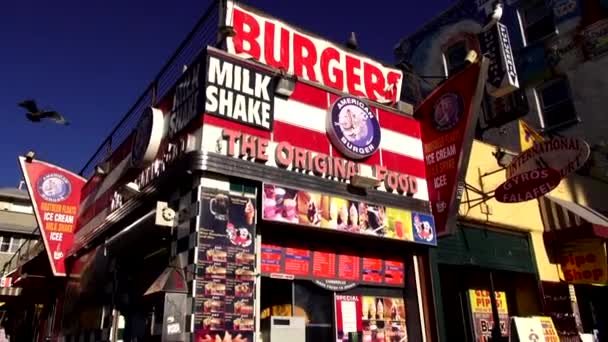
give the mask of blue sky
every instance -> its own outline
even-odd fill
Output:
[[[0,18],[0,112],[3,119],[0,128],[0,186],[16,186],[22,177],[17,162],[18,155],[34,150],[39,158],[78,172],[120,119],[143,91],[210,3],[202,0],[177,0],[173,1],[149,0],[20,0],[3,2]],[[423,6],[418,1],[375,1],[371,7],[368,1],[321,0],[291,1],[251,1],[246,3],[309,31],[339,42],[344,41],[351,30],[357,32],[361,50],[373,57],[392,62],[392,48],[400,38],[410,33],[447,7],[454,1],[442,0],[425,1]],[[29,123],[17,103],[28,98],[36,99],[40,107],[61,111],[71,122],[71,126],[61,126],[48,122],[37,124]]]

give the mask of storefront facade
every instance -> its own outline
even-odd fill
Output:
[[[465,189],[459,211],[458,227],[453,235],[440,238],[436,249],[431,250],[431,256],[440,340],[481,341],[490,337],[494,320],[490,296],[491,289],[495,291],[496,304],[503,336],[509,335],[511,317],[545,316],[551,318],[562,341],[574,340],[578,336],[567,284],[560,282],[557,266],[550,258],[543,237],[543,221],[537,200],[518,203],[502,203],[493,198],[492,191],[505,180],[505,170],[492,155],[497,147],[475,140],[467,172]]]
[[[419,123],[405,104],[393,105],[402,83],[400,72],[253,10],[228,1],[227,16],[236,32],[225,40],[226,51],[208,47],[185,70],[171,91],[145,110],[132,135],[102,164],[104,170],[93,176],[83,188],[78,226],[68,261],[68,283],[62,310],[61,333],[66,339],[174,341],[256,340],[271,341],[437,341],[428,251],[438,243],[429,203]],[[286,49],[274,52],[270,30],[257,38],[243,34],[280,26]],[[282,55],[304,49],[321,59],[310,61],[311,55]],[[279,71],[286,68],[298,78]]]

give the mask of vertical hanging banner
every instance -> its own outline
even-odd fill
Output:
[[[420,122],[428,191],[436,226],[437,235],[444,235],[454,229],[457,217],[459,204],[463,189],[463,182],[470,155],[477,120],[486,81],[489,61],[483,57],[480,62],[470,64],[465,69],[451,77],[431,93],[417,109],[414,115]]]
[[[27,185],[28,191],[34,210],[53,273],[56,276],[66,276],[64,259],[73,243],[73,235],[80,202],[81,190],[87,180],[78,175],[54,165],[36,160],[27,161],[25,157],[19,157],[20,165]]]

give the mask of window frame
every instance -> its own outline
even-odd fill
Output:
[[[555,16],[552,8],[548,7],[543,0],[536,0],[531,3],[521,7],[517,9],[517,15],[524,43],[524,47],[544,40],[550,37],[554,36],[558,34],[558,28],[555,22]],[[553,31],[542,36],[537,37],[531,41],[528,31],[529,27],[539,22],[548,16],[550,16],[553,20]],[[527,11],[535,6],[541,6],[546,10],[546,15],[532,23],[529,23],[527,18],[526,11]]]
[[[561,77],[552,79],[542,83],[534,88],[535,96],[538,102],[538,109],[541,121],[542,127],[545,131],[553,131],[580,122],[580,117],[576,111],[576,107],[574,104],[574,100],[571,86],[569,80],[565,77]],[[563,105],[571,103],[574,110],[572,119],[568,120],[565,120],[553,125],[548,125],[546,118],[546,113]],[[566,89],[568,94],[568,98],[549,105],[546,105],[544,100],[543,91],[559,82],[565,82]]]

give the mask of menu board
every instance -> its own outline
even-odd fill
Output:
[[[263,220],[314,227],[339,231],[350,234],[356,234],[379,237],[430,245],[437,245],[433,215],[426,213],[420,213],[363,202],[330,195],[289,188],[271,184],[264,184],[263,205]]]
[[[197,257],[196,291],[195,302],[196,333],[198,341],[214,341],[218,338],[224,341],[228,336],[239,337],[240,341],[253,341],[254,317],[255,257],[254,252],[255,220],[255,197],[237,196],[225,192],[203,189],[201,196],[201,221],[199,229],[199,253]]]
[[[316,280],[320,279],[335,280],[365,284],[369,284],[398,287],[404,287],[405,269],[403,261],[364,257],[348,254],[342,254],[324,251],[300,248],[286,247],[263,243],[261,257],[261,271],[263,275],[282,278],[286,275],[295,278]]]

